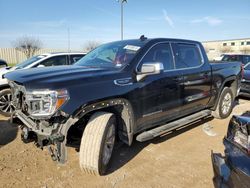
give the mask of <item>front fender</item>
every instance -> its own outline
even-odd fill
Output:
[[[133,135],[135,131],[134,111],[133,110],[131,103],[126,99],[122,98],[117,98],[113,99],[108,99],[83,105],[80,108],[74,112],[72,116],[69,120],[70,121],[74,120],[75,123],[75,121],[85,117],[86,115],[90,113],[94,113],[96,111],[104,111],[108,109],[111,109],[115,107],[122,106],[121,111],[118,112],[121,118],[123,124],[126,130],[123,130],[121,135],[118,136],[122,137],[122,140],[129,145],[131,145],[133,140]],[[66,135],[67,134],[67,130],[74,124],[71,123],[66,123],[64,127],[64,133],[62,134]]]

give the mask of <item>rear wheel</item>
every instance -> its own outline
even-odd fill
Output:
[[[0,91],[0,114],[2,114],[2,115],[10,117],[12,113],[14,110],[14,106],[12,104],[12,97],[11,90],[9,89],[5,89]]]
[[[91,116],[89,121],[84,130],[81,142],[80,151],[80,158],[79,160],[80,164],[80,168],[87,173],[91,173],[101,175],[105,174],[109,164],[112,155],[115,142],[116,132],[116,120],[114,114],[110,113],[102,112],[98,112]]]
[[[224,119],[228,117],[231,113],[233,108],[233,103],[234,99],[233,94],[230,88],[226,87],[225,87],[221,93],[217,106],[216,110],[213,113],[212,111],[212,115],[216,118],[220,119]]]

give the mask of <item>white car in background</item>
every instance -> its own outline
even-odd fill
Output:
[[[71,52],[69,53],[47,53],[31,57],[31,58],[23,62],[18,64],[13,67],[6,67],[0,68],[0,114],[7,116],[10,116],[12,112],[14,109],[11,102],[12,98],[10,89],[6,79],[2,78],[4,77],[2,76],[8,72],[21,69],[26,69],[38,67],[56,66],[63,65],[71,65],[73,64],[87,54],[85,53],[75,53]]]

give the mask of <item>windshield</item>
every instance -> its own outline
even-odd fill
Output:
[[[92,67],[105,68],[119,68],[123,67],[129,63],[135,56],[136,54],[139,50],[145,43],[145,42],[137,40],[133,40],[129,41],[122,41],[114,42],[102,45],[99,47],[90,52],[85,56],[73,65]]]
[[[17,68],[15,69],[20,69],[24,68],[37,61],[47,56],[43,55],[37,55],[39,56],[34,56],[20,63],[15,66]]]

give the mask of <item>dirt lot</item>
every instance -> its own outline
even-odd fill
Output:
[[[47,150],[43,151],[36,148],[32,143],[28,144],[23,144],[20,139],[20,132],[17,127],[9,125],[6,118],[0,116],[0,187],[41,187],[45,188],[50,187],[116,187],[176,187],[213,187],[212,180],[213,175],[210,157],[211,150],[218,152],[223,152],[222,138],[225,135],[229,118],[225,120],[220,120],[212,119],[206,123],[204,122],[198,124],[153,140],[149,142],[142,143],[136,142],[130,147],[123,145],[116,149],[108,175],[101,177],[85,174],[80,171],[78,165],[78,153],[73,149],[69,149],[69,161],[65,166],[60,166],[53,162],[47,152]],[[249,109],[250,101],[240,99],[240,105],[235,106],[233,114],[240,114]],[[208,129],[208,125],[213,128]]]

